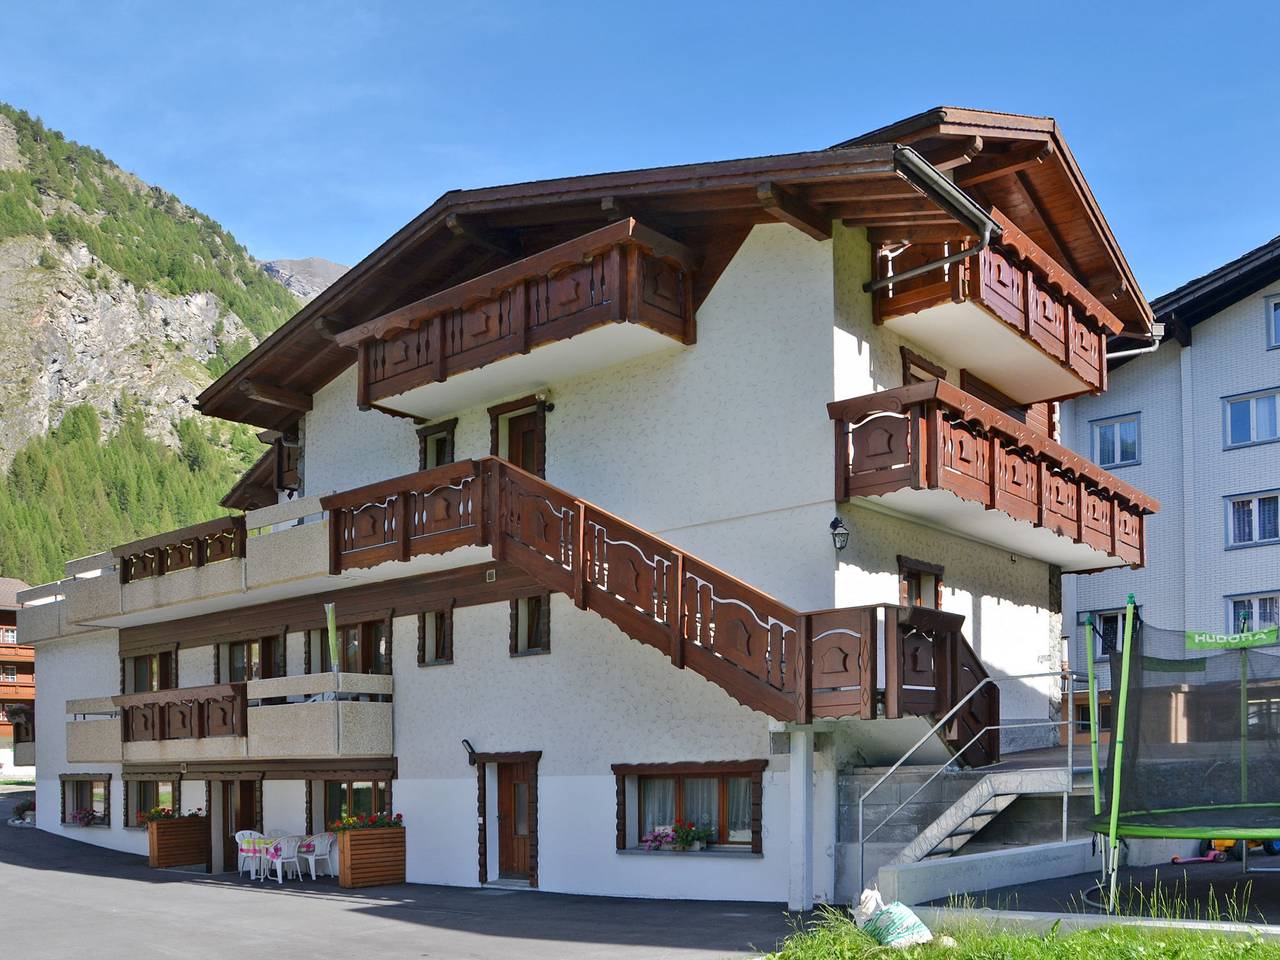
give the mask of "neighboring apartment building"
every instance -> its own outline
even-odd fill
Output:
[[[981,685],[984,677],[1056,671],[1061,657],[1061,575],[1144,562],[1143,526],[1156,501],[1053,441],[1052,402],[1105,388],[1108,337],[1149,337],[1152,314],[1053,120],[945,108],[928,112],[826,150],[450,192],[370,255],[201,395],[203,413],[258,426],[272,447],[223,502],[247,512],[68,563],[66,580],[28,590],[21,622],[40,648],[39,826],[119,850],[146,849],[133,812],[159,798],[209,810],[215,870],[234,862],[230,834],[248,826],[312,831],[345,810],[393,809],[406,817],[409,880],[453,884],[518,883],[558,892],[813,903],[849,893],[850,819],[837,800],[841,774],[894,759],[953,704],[965,707],[929,756],[961,749],[974,765],[1057,737],[1052,726],[1006,735],[987,729],[1001,718],[1048,722],[1059,710],[1054,679]],[[679,816],[709,828],[713,847],[698,854],[644,851],[640,837]],[[341,643],[329,651],[323,602],[335,602]]]
[[[1247,621],[1252,629],[1280,623],[1280,468],[1276,404],[1280,403],[1280,241],[1279,237],[1157,299],[1152,305],[1167,334],[1157,349],[1118,359],[1113,365],[1107,395],[1082,397],[1062,406],[1063,442],[1160,500],[1162,509],[1149,525],[1150,558],[1144,569],[1116,571],[1076,580],[1066,594],[1066,627],[1072,638],[1072,662],[1077,670],[1085,670],[1084,618],[1092,612],[1097,626],[1093,654],[1100,675],[1100,719],[1109,723],[1109,653],[1122,643],[1123,608],[1127,594],[1133,592],[1145,621],[1162,628],[1235,632]],[[1082,734],[1088,715],[1083,692],[1075,707]]]
[[[34,700],[35,696],[34,647],[18,643],[17,612],[20,607],[16,595],[30,587],[21,580],[0,577],[0,777],[28,777],[33,773],[34,757]]]

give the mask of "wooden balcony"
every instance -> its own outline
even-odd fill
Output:
[[[196,687],[143,692],[89,700],[67,701],[67,713],[75,717],[67,723],[68,758],[86,762],[109,760],[132,762],[287,759],[391,756],[393,748],[393,682],[391,676],[323,673]]]
[[[245,556],[246,531],[244,516],[228,516],[155,536],[116,547],[112,552],[117,559],[121,585],[180,570],[201,567],[221,561]]]
[[[952,369],[967,371],[1022,405],[1106,390],[1106,338],[1122,331],[1122,323],[1081,284],[998,211],[992,213],[1004,230],[998,241],[969,258],[878,289],[873,297],[876,321],[920,347]],[[881,249],[875,257],[877,279],[901,274],[964,248],[953,243],[917,243],[897,250]]]
[[[1140,567],[1144,562],[1144,517],[1158,510],[1158,502],[1070,451],[945,381],[930,381],[828,404],[829,414],[836,423],[836,498],[840,503],[858,497],[873,497],[889,508],[927,523],[1057,565],[1069,573],[1125,565]]]
[[[692,299],[693,255],[678,243],[628,218],[415,302],[338,335],[339,343],[359,350],[358,402],[363,409],[373,405],[427,419],[494,398],[537,391],[552,382],[618,364],[651,353],[695,341]],[[494,364],[480,376],[473,371]]]
[[[35,651],[33,646],[22,644],[7,644],[0,644],[0,663],[14,664],[23,663],[33,663],[35,658]]]

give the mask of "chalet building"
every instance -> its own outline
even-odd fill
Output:
[[[1160,499],[1164,509],[1151,528],[1152,560],[1144,567],[1077,580],[1066,593],[1067,629],[1072,638],[1072,659],[1082,670],[1088,656],[1095,657],[1102,689],[1100,717],[1110,709],[1109,654],[1122,643],[1122,618],[1126,594],[1135,592],[1144,619],[1161,628],[1232,632],[1280,623],[1280,475],[1277,471],[1277,406],[1280,402],[1280,241],[1279,237],[1158,298],[1151,304],[1166,333],[1158,348],[1119,345],[1107,395],[1083,396],[1062,406],[1064,443]],[[1280,733],[1280,702],[1261,696],[1256,720]],[[1084,620],[1091,613],[1097,626],[1093,651],[1085,650]],[[1087,724],[1087,697],[1074,705],[1080,726]]]
[[[18,643],[17,613],[20,607],[17,595],[30,587],[25,582],[12,578],[0,578],[0,776],[30,776],[34,762],[34,708],[35,688],[34,665],[35,656],[33,647]]]
[[[282,327],[199,397],[203,414],[257,426],[270,449],[223,501],[243,513],[69,562],[66,579],[27,591],[20,622],[39,650],[38,826],[108,847],[143,852],[135,811],[159,798],[210,811],[214,870],[233,865],[229,834],[247,826],[315,831],[344,810],[392,809],[406,818],[409,881],[466,885],[513,883],[566,893],[782,901],[801,906],[850,894],[851,826],[839,783],[856,770],[893,761],[956,703],[964,707],[928,754],[982,766],[1006,751],[1053,742],[1057,730],[990,731],[995,722],[1057,717],[1056,680],[981,681],[1058,669],[1063,575],[1145,563],[1144,526],[1157,501],[1057,442],[1054,403],[1106,389],[1109,338],[1150,338],[1152,313],[1053,119],[936,109],[824,150],[448,192]],[[712,843],[699,852],[646,851],[642,837],[679,817],[707,827]],[[335,603],[339,642],[329,649],[324,603]]]

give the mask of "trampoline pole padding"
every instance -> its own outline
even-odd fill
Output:
[[[1120,687],[1120,697],[1115,720],[1112,750],[1114,757],[1112,764],[1112,791],[1109,830],[1109,838],[1111,851],[1110,866],[1110,892],[1107,909],[1114,910],[1118,871],[1118,822],[1120,802],[1123,753],[1132,648],[1132,636],[1135,599],[1133,594],[1129,594],[1126,603],[1122,658],[1122,673]]]
[[[1094,631],[1092,614],[1088,614],[1085,621],[1085,644],[1089,691],[1089,711],[1094,815],[1099,816],[1101,812],[1100,776],[1098,742],[1098,694],[1094,661]],[[1074,736],[1074,723],[1068,735]]]

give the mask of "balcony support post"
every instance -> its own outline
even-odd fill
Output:
[[[684,645],[685,640],[684,629],[684,555],[676,551],[672,568],[673,585],[671,593],[668,598],[667,615],[670,638],[672,663],[678,669],[684,669],[685,654]]]
[[[790,791],[789,870],[788,909],[793,911],[808,910],[813,906],[814,768],[814,734],[812,729],[791,730],[788,779]]]

